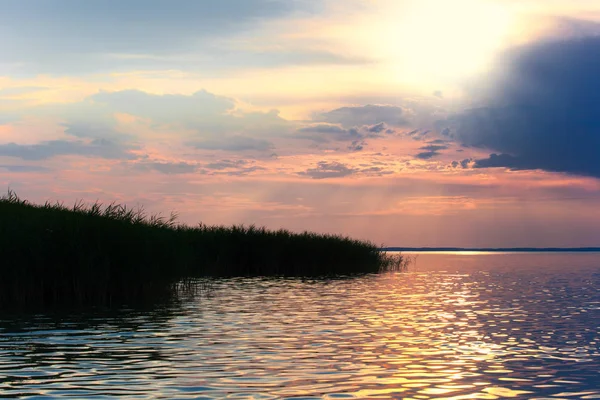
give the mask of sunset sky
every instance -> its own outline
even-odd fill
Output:
[[[600,2],[596,0],[107,0],[0,0],[0,190],[12,189],[28,201],[115,201],[157,212],[178,211],[181,222],[215,224],[252,223],[269,227],[344,234],[390,246],[600,246]]]

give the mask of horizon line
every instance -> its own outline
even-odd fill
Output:
[[[380,248],[383,251],[410,251],[433,252],[600,252],[600,247],[484,247],[480,248],[462,247],[397,247],[392,246]]]

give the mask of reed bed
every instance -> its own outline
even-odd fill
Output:
[[[293,233],[286,230],[273,231],[253,226],[209,226],[201,224],[194,227],[177,223],[175,213],[169,217],[149,216],[142,210],[116,204],[103,205],[99,203],[88,205],[79,202],[70,208],[60,203],[31,204],[10,191],[0,201],[0,307],[75,305],[81,306],[94,305],[132,304],[168,298],[190,286],[194,280],[203,277],[260,276],[321,276],[358,274],[404,269],[406,265],[402,257],[390,257],[373,244],[340,236],[309,233]]]

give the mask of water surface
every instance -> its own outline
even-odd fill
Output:
[[[600,398],[600,254],[420,254],[409,273],[376,275],[334,280],[236,279],[215,281],[213,291],[199,298],[183,300],[180,304],[147,311],[123,310],[113,313],[0,316],[0,394],[2,398],[24,396],[72,397],[185,398],[445,398]]]

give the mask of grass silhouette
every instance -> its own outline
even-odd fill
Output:
[[[253,226],[188,226],[177,223],[175,213],[169,217],[149,216],[141,209],[133,209],[113,203],[105,206],[99,203],[88,205],[78,202],[71,208],[59,203],[31,204],[10,191],[0,199],[0,307],[45,307],[63,305],[97,305],[132,304],[170,297],[193,280],[202,277],[260,276],[317,276],[346,275],[404,269],[406,265],[404,258],[388,256],[372,243],[334,235],[324,235],[306,232],[297,234],[284,230],[273,231]]]

